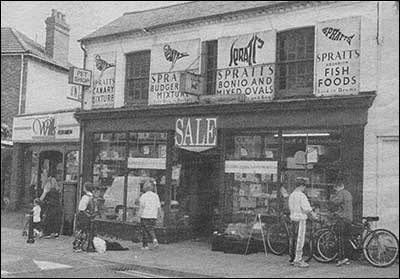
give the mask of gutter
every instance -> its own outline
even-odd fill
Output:
[[[22,100],[23,83],[23,79],[24,65],[24,54],[21,54],[21,65],[20,80],[19,97],[19,103],[18,110],[18,114],[21,114]]]

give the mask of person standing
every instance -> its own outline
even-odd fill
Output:
[[[79,245],[74,246],[74,251],[77,252],[81,251],[85,248],[83,247],[87,242],[87,247],[92,247],[93,236],[93,232],[91,232],[91,222],[94,217],[95,205],[94,206],[93,194],[94,188],[92,182],[84,182],[83,188],[85,193],[82,197],[80,201],[78,206],[77,227],[76,240]]]
[[[45,215],[43,222],[44,228],[44,238],[58,237],[60,232],[62,211],[61,207],[59,187],[57,182],[55,178],[55,171],[50,172],[46,182],[44,186],[44,191],[39,199],[45,203],[46,207],[44,215]]]
[[[305,239],[306,228],[306,224],[307,216],[312,213],[312,209],[307,197],[304,193],[306,186],[306,178],[298,177],[296,180],[296,189],[291,193],[289,197],[288,202],[290,213],[290,218],[292,222],[291,227],[289,250],[290,258],[289,262],[295,266],[303,268],[310,266],[302,258]]]
[[[349,264],[349,255],[352,250],[350,247],[346,250],[346,244],[348,244],[351,237],[351,226],[353,219],[353,213],[352,196],[350,192],[346,190],[344,186],[344,182],[341,180],[336,183],[334,189],[336,192],[336,194],[331,196],[330,200],[330,204],[333,208],[333,213],[337,220],[335,226],[336,232],[338,236],[338,257],[337,266],[340,266],[344,264]]]
[[[154,230],[157,218],[161,215],[161,206],[159,197],[154,191],[154,186],[152,181],[146,181],[143,187],[145,193],[140,196],[139,203],[139,215],[141,219],[142,234],[142,238],[143,250],[149,250],[148,243],[150,241],[152,241],[154,249],[158,246],[158,242]]]

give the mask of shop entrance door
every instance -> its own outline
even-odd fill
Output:
[[[183,163],[185,170],[186,179],[185,180],[191,183],[190,188],[190,212],[193,237],[206,237],[211,235],[214,226],[213,222],[215,210],[218,208],[218,186],[219,164],[219,156],[215,154],[185,152]]]

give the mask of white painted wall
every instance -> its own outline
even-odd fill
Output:
[[[67,99],[69,94],[68,77],[68,72],[55,71],[52,66],[32,59],[28,59],[28,68],[26,92],[26,105],[25,114],[54,111],[59,110],[73,109],[81,106],[80,103]]]
[[[396,230],[399,235],[399,208],[398,204],[399,172],[398,158],[399,132],[399,12],[394,2],[380,2],[380,28],[379,37],[377,83],[377,96],[372,106],[368,112],[368,123],[365,128],[364,161],[364,215],[381,215],[384,207],[389,207],[388,201],[382,202],[388,196],[394,199],[397,197],[397,207],[391,209],[396,216],[380,216],[382,220],[378,225],[387,225],[391,223],[391,229]],[[387,144],[392,145],[392,148],[387,149]],[[389,167],[392,171],[388,172]],[[391,154],[383,154],[389,152]]]
[[[376,2],[361,2],[339,3],[312,8],[304,8],[299,10],[287,11],[269,15],[260,15],[250,19],[244,19],[214,24],[205,24],[172,32],[163,32],[152,35],[145,35],[141,37],[128,36],[111,42],[104,42],[88,43],[87,47],[88,51],[87,69],[92,69],[94,61],[94,54],[110,51],[117,51],[115,107],[121,107],[124,103],[125,69],[125,54],[136,51],[151,49],[152,45],[199,38],[203,41],[216,39],[223,37],[274,29],[281,31],[289,29],[315,25],[317,22],[322,21],[353,16],[362,16],[361,29],[361,58],[360,91],[371,91],[376,90],[376,45],[377,15]]]

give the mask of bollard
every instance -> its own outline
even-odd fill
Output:
[[[88,237],[88,245],[86,251],[87,252],[95,252],[94,243],[93,245],[94,229],[94,221],[91,217],[90,219],[90,227]]]
[[[31,244],[35,242],[33,230],[33,211],[30,211],[29,215],[28,232],[28,236],[27,243],[30,243]]]

